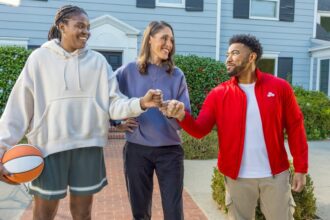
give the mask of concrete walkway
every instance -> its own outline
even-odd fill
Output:
[[[225,215],[219,211],[215,202],[213,201],[211,193],[211,181],[213,169],[216,165],[216,160],[185,160],[185,191],[184,195],[185,205],[185,219],[190,220],[194,219],[225,220]],[[314,184],[314,192],[317,199],[317,207],[318,205],[317,215],[324,220],[330,220],[330,141],[309,142],[310,156],[310,167],[309,172],[312,177]],[[31,219],[31,197],[27,195],[23,186],[10,186],[0,182],[0,220],[6,220]],[[94,212],[97,212],[98,207],[105,207],[104,213],[109,215],[103,219],[131,219],[129,214],[125,215],[120,218],[111,217],[109,213],[113,203],[122,203],[118,200],[128,201],[124,191],[123,195],[120,199],[103,201],[103,197],[113,198],[115,193],[119,191],[119,185],[124,184],[123,182],[114,186],[116,190],[111,194],[110,188],[104,190],[96,196],[96,200],[102,201],[104,206],[98,205],[94,205]],[[159,202],[159,195],[156,188],[155,203],[153,209],[154,219],[162,219],[161,206]],[[115,172],[115,170],[119,170],[119,174],[117,178],[123,180],[121,176],[122,167],[120,167],[121,162],[116,161],[117,166],[108,169],[108,175]],[[57,219],[70,219],[68,210],[60,209]],[[117,160],[109,151],[106,161],[113,161]],[[129,213],[129,207],[127,204],[119,212]],[[94,219],[98,220],[104,218],[99,215],[94,215]],[[111,183],[113,176],[107,176]],[[61,205],[68,207],[67,201]],[[118,140],[117,145],[124,144]],[[120,152],[120,147],[116,149]],[[190,209],[190,214],[186,211]]]

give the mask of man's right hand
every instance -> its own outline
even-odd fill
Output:
[[[176,100],[168,100],[170,101],[163,102],[162,106],[159,109],[164,115],[168,117],[172,117],[177,119],[180,121],[182,121],[184,119],[185,115],[185,108],[184,103]]]
[[[7,148],[3,146],[0,145],[0,181],[2,181],[8,184],[11,184],[18,185],[18,184],[11,181],[4,176],[5,175],[10,175],[10,174],[5,168],[2,163],[2,158]]]

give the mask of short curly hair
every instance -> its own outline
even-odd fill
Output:
[[[263,51],[261,44],[258,39],[254,36],[249,34],[239,34],[231,37],[231,38],[229,41],[229,45],[233,44],[234,43],[239,43],[243,44],[248,47],[249,47],[251,51],[255,52],[257,54],[256,63],[261,58]]]

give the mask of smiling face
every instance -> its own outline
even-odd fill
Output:
[[[59,28],[61,32],[61,45],[66,51],[71,52],[75,51],[76,49],[80,49],[85,47],[87,41],[90,36],[89,28],[90,28],[89,20],[86,14],[82,13],[78,13],[80,14],[74,15],[68,19],[66,23],[63,22],[59,24]]]
[[[150,43],[150,49],[151,59],[152,63],[157,64],[157,65],[168,59],[173,48],[174,39],[173,34],[170,28],[165,26],[164,28],[160,29],[157,33],[152,36],[150,36],[149,45]]]
[[[251,51],[248,47],[243,44],[239,43],[232,43],[228,49],[226,56],[227,56],[226,63],[227,71],[230,76],[239,76],[243,73],[248,70],[251,65],[251,62],[254,62],[254,58],[251,58],[250,56],[252,52]]]

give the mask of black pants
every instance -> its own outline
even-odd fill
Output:
[[[124,168],[126,180],[126,184],[134,220],[150,220],[151,218],[152,195],[153,187],[153,175],[155,170],[158,179],[161,196],[164,215],[164,220],[183,220],[183,203],[182,199],[183,185],[183,177],[184,173],[183,164],[183,159],[184,155],[182,147],[179,145],[159,147],[150,147],[127,142],[124,147],[123,155],[124,159]]]

